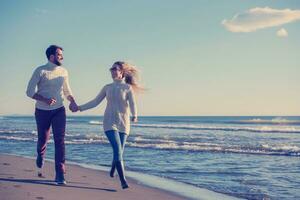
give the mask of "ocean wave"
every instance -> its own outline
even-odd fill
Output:
[[[300,126],[300,121],[292,120],[287,120],[283,118],[275,118],[268,120],[258,118],[254,118],[249,120],[240,120],[232,122],[228,121],[227,122],[228,125],[217,125],[200,124],[186,123],[182,124],[178,123],[148,124],[139,123],[130,125],[133,127],[148,128],[156,128],[175,129],[198,130],[202,130],[223,131],[235,131],[256,132],[279,133],[300,133],[300,127],[290,126],[280,126],[278,125],[290,124],[290,125],[299,123]],[[103,125],[103,122],[94,120],[87,122],[92,125]],[[237,126],[229,125],[232,123],[239,124],[248,123],[252,125],[247,127],[245,126]],[[270,126],[261,126],[265,124],[270,124]],[[251,126],[257,123],[257,126]]]
[[[108,141],[104,139],[92,138],[86,138],[78,139],[70,138],[66,138],[65,140],[65,144],[107,144],[108,142]],[[4,136],[0,135],[0,140],[20,141],[27,141],[36,142],[37,140],[37,138],[33,137],[26,137],[8,136]],[[52,137],[49,139],[48,143],[54,143],[54,141]]]
[[[33,130],[32,131],[24,130],[0,130],[0,134],[30,134],[37,135],[37,131]]]
[[[92,120],[88,122],[89,124],[96,125],[102,125],[103,123],[99,121],[93,120]]]
[[[276,125],[274,124],[283,125],[300,125],[300,121],[298,120],[291,120],[280,117],[274,117],[276,118],[269,119],[253,118],[254,119],[244,120],[238,120],[237,123],[254,124],[271,124]]]
[[[27,131],[17,130],[0,130],[0,134],[18,134],[29,133]]]
[[[259,132],[278,133],[300,133],[300,127],[298,128],[290,126],[289,127],[277,126],[261,126],[249,127],[229,126],[216,126],[201,124],[145,124],[139,123],[141,124],[132,124],[131,126],[135,127],[146,128],[157,128],[176,129],[197,130],[203,130],[224,131],[238,131],[255,132]],[[89,124],[94,125],[102,125],[103,123],[99,121],[89,121]],[[255,120],[259,120],[257,119],[252,119]]]
[[[249,117],[158,117],[150,118],[153,122],[157,121],[165,123],[172,123],[176,124],[180,123],[197,124],[249,124],[254,125],[252,124],[279,125],[296,125],[300,126],[300,117],[272,117],[252,117],[252,119],[249,115]],[[147,119],[149,118],[144,118]]]
[[[296,156],[300,156],[300,146],[295,145],[291,144],[260,144],[246,145],[240,144],[240,145],[206,142],[190,142],[171,140],[159,138],[155,138],[151,139],[138,136],[139,137],[134,137],[128,140],[126,146],[132,147],[143,148],[148,148],[166,150],[182,150],[200,152],[208,152],[231,153],[249,154],[266,155],[273,155]],[[84,136],[66,137],[65,142],[67,144],[109,144],[108,140],[104,137],[95,136],[89,135],[91,136]],[[36,142],[37,138],[35,137],[26,137],[8,136],[4,136],[0,135],[1,140],[27,141]],[[53,138],[49,139],[49,143],[53,143]]]
[[[272,146],[268,145],[252,146],[247,146],[229,145],[227,146],[218,144],[208,143],[194,143],[184,142],[182,143],[172,142],[169,141],[165,143],[148,143],[128,142],[127,145],[133,147],[144,148],[148,148],[168,150],[183,150],[201,152],[210,152],[233,153],[251,154],[270,155],[275,155],[296,156],[300,156],[300,147],[293,145]]]
[[[4,136],[0,135],[0,139],[9,140],[25,141],[35,141],[35,139],[33,138],[23,137],[9,136]]]
[[[89,139],[82,139],[66,140],[65,143],[68,144],[106,144],[110,143],[106,140],[96,139],[91,138]]]
[[[281,151],[296,152],[300,153],[300,147],[299,147],[295,145],[282,145],[272,146],[268,144],[264,144],[260,146],[262,147],[262,148],[268,151]]]
[[[135,124],[131,126],[137,127],[148,128],[160,128],[177,129],[198,130],[203,130],[224,131],[238,131],[255,132],[259,132],[280,133],[300,133],[300,128],[290,127],[275,127],[269,126],[251,127],[247,127],[221,126],[213,126],[201,125],[181,124],[175,124],[177,125],[171,124]]]

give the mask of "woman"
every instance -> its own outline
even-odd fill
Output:
[[[132,115],[132,122],[137,122],[137,110],[134,96],[134,92],[138,90],[142,89],[137,83],[138,73],[137,69],[129,64],[124,62],[119,61],[114,63],[110,69],[111,75],[114,82],[103,87],[99,94],[94,99],[87,103],[78,107],[75,111],[79,110],[82,111],[93,108],[100,104],[102,100],[106,97],[107,101],[107,105],[105,110],[103,124],[105,133],[113,149],[113,160],[111,169],[110,174],[111,177],[114,177],[115,168],[117,169],[123,190],[129,187],[125,177],[124,168],[123,157],[123,153],[126,141],[130,131],[130,119],[129,108]]]

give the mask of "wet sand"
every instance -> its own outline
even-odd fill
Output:
[[[111,178],[108,173],[103,171],[84,168],[79,166],[67,164],[67,170],[66,174],[67,186],[57,186],[54,180],[55,175],[53,162],[46,161],[43,170],[43,178],[38,177],[35,165],[35,160],[29,158],[25,158],[17,156],[5,155],[0,155],[0,192],[1,200],[38,200],[53,200],[61,199],[68,200],[76,200],[91,199],[95,200],[100,199],[107,200],[112,199],[116,200],[120,199],[125,200],[163,200],[167,199],[178,200],[186,199],[175,194],[142,185],[133,179],[127,178],[130,188],[125,190],[122,189],[119,183],[118,177]]]

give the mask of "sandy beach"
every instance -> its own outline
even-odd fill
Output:
[[[155,189],[138,184],[135,180],[129,179],[130,189],[122,190],[117,179],[119,177],[111,178],[109,177],[108,173],[102,171],[83,168],[83,167],[67,164],[67,168],[66,179],[68,183],[66,186],[57,186],[54,181],[54,167],[52,162],[46,162],[43,171],[45,177],[41,178],[37,176],[34,160],[17,156],[5,155],[0,155],[0,186],[1,200],[25,200],[30,199],[34,200],[39,199],[52,200],[62,199],[66,200],[99,199],[109,199],[136,200],[140,199],[147,200],[147,199],[151,200],[155,199],[157,200],[170,199],[174,200],[187,199],[161,190]]]

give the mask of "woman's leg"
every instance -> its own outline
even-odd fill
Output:
[[[105,132],[105,133],[113,149],[113,161],[118,172],[122,187],[124,189],[128,188],[128,185],[125,178],[124,173],[124,168],[122,163],[123,159],[123,149],[121,143],[120,135],[119,132],[112,130],[108,131]],[[123,140],[124,143],[125,140]],[[122,138],[124,139],[126,138]]]
[[[125,133],[121,133],[120,131],[119,135],[120,141],[121,142],[122,156],[123,157],[124,150],[125,148],[125,144],[127,139],[127,135]],[[114,177],[115,170],[116,164],[115,166],[115,162],[113,159],[111,168],[110,173],[110,177]]]
[[[115,164],[118,159],[119,161],[119,153],[120,153],[119,149],[121,149],[121,143],[120,139],[118,135],[118,132],[113,130],[109,130],[111,131],[106,131],[105,133],[113,149],[113,159],[110,174],[111,177],[114,177],[115,168]]]
[[[128,136],[124,133],[120,132],[119,134],[122,150],[122,156],[123,158],[123,154],[125,147],[125,146],[127,139]]]
[[[110,130],[108,131],[105,132],[105,133],[113,149],[113,161],[120,161],[124,158],[122,158],[122,153],[121,149],[122,149],[121,143],[118,131]]]

